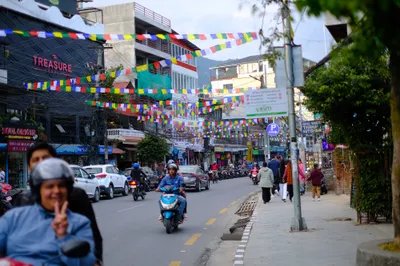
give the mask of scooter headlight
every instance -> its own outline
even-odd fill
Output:
[[[161,202],[161,204],[163,208],[163,209],[168,210],[172,209],[176,206],[177,202],[177,198],[175,201],[169,204],[168,204]]]

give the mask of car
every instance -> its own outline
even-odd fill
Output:
[[[145,166],[140,168],[146,175],[149,182],[148,183],[149,187],[151,188],[155,188],[157,187],[159,182],[159,178],[151,168],[147,166]],[[130,179],[130,175],[133,168],[128,168],[124,170],[124,175],[127,176],[128,180]]]
[[[183,177],[184,181],[184,187],[187,188],[192,188],[196,189],[196,191],[200,192],[202,188],[205,188],[207,191],[210,187],[210,181],[208,175],[202,170],[200,166],[194,165],[190,165],[188,166],[179,166],[179,170],[178,173]]]
[[[72,169],[74,172],[75,177],[74,182],[74,186],[82,189],[87,193],[88,197],[94,201],[94,202],[98,202],[100,199],[100,190],[99,183],[95,176],[90,174],[84,170],[81,166],[77,165],[70,165]]]
[[[101,195],[106,195],[110,199],[114,198],[114,195],[120,193],[124,196],[127,196],[129,192],[129,186],[128,181],[126,176],[119,174],[119,170],[113,165],[109,164],[103,165],[92,165],[82,167],[90,174],[94,174],[99,183],[100,191]]]

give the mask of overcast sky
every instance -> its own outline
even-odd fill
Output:
[[[172,28],[181,34],[186,33],[212,33],[235,32],[259,31],[262,24],[262,18],[252,16],[249,5],[239,10],[240,0],[204,0],[200,1],[188,0],[137,0],[136,2],[170,19],[172,24]],[[324,36],[324,29],[323,18],[309,18],[305,14],[300,22],[300,12],[294,11],[294,16],[293,29],[296,30],[294,42],[302,45],[303,51],[303,57],[314,61],[318,61],[325,56],[334,42],[329,32],[325,30],[326,39]],[[258,40],[240,47],[236,47],[207,57],[211,59],[222,60],[240,58],[260,53]],[[271,28],[275,28],[277,24],[276,15],[278,10],[276,6],[267,7],[267,14],[264,20],[263,31],[266,32]],[[84,6],[101,6],[131,2],[133,0],[94,0],[94,2]],[[194,43],[201,48],[206,48],[224,41],[198,41]],[[281,19],[279,19],[278,29],[282,29]]]

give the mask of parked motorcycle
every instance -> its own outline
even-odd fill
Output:
[[[178,229],[179,221],[184,217],[180,217],[179,208],[178,210],[179,205],[178,196],[179,192],[179,188],[170,186],[165,186],[160,190],[165,193],[162,195],[159,202],[161,215],[162,215],[162,221],[166,229],[167,235]]]
[[[17,195],[23,192],[23,190],[17,189],[13,189],[11,185],[4,183],[0,185],[0,218],[7,211],[11,209],[14,205],[14,201],[17,197]]]
[[[145,196],[142,190],[141,188],[140,190],[140,184],[136,184],[138,183],[134,180],[133,180],[129,182],[130,187],[132,191],[133,199],[135,201],[136,201],[141,197],[143,201],[145,198]]]

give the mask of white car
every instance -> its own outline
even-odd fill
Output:
[[[81,167],[77,165],[70,165],[74,172],[75,176],[74,182],[74,186],[82,189],[87,192],[88,197],[92,199],[94,202],[98,202],[100,199],[100,190],[99,183],[95,176],[88,173]]]
[[[114,198],[114,195],[120,193],[125,196],[127,196],[129,192],[129,185],[126,176],[120,174],[117,168],[110,164],[105,165],[93,165],[82,167],[90,174],[95,175],[95,176],[99,183],[100,193],[102,195],[106,195],[110,199]]]

